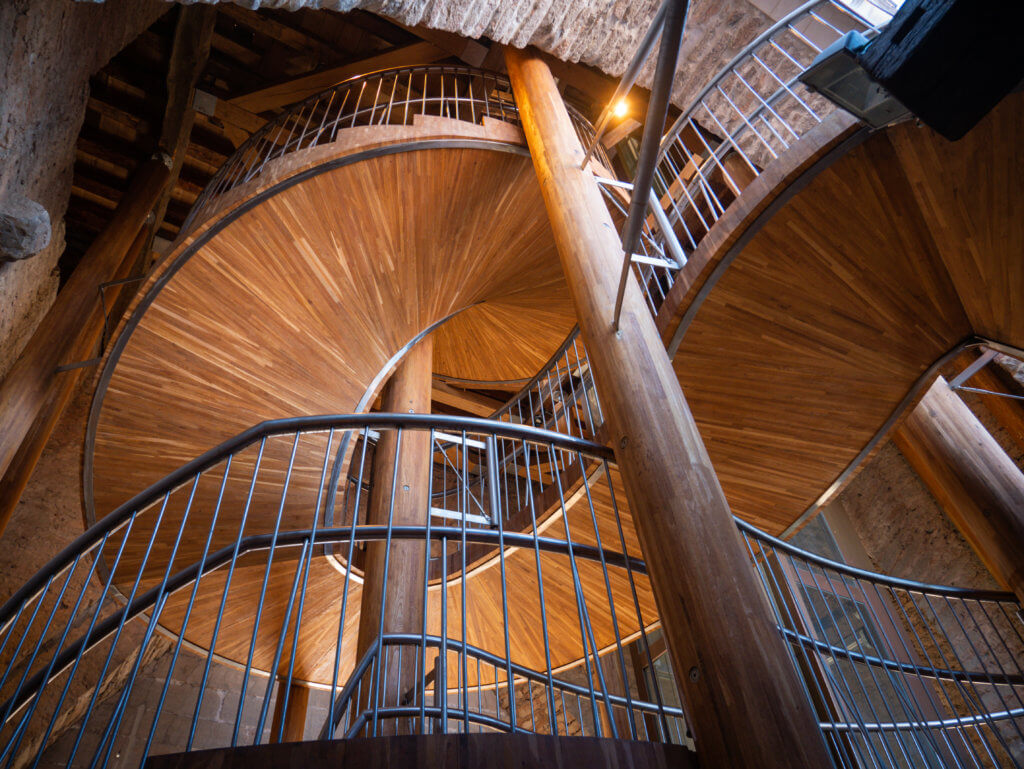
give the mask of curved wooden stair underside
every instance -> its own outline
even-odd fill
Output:
[[[973,334],[1019,348],[1024,346],[1024,94],[1012,94],[961,141],[952,143],[910,121],[873,135],[859,134],[851,118],[837,111],[753,181],[708,234],[681,273],[657,319],[667,343],[685,321],[687,325],[673,363],[734,513],[777,535],[815,503],[869,443],[922,375],[946,353]]]
[[[394,357],[420,332],[451,316],[435,333],[435,372],[468,379],[501,380],[531,377],[565,338],[574,320],[536,179],[518,128],[491,121],[482,126],[431,118],[409,127],[360,127],[341,132],[337,142],[275,160],[253,181],[223,195],[203,210],[203,221],[156,267],[108,359],[94,410],[91,488],[97,517],[208,448],[264,419],[304,414],[353,412],[367,407]],[[294,672],[299,680],[331,682],[343,581],[335,565],[319,554],[312,562]],[[534,552],[513,550],[507,557],[507,579],[515,609],[512,617],[513,661],[539,670],[545,667]],[[234,573],[215,652],[244,664],[252,636],[253,609],[263,582],[265,554],[246,555]],[[568,562],[562,555],[542,557],[553,666],[573,664],[583,649]],[[282,514],[281,530],[310,528],[328,436],[315,433],[300,441]],[[503,654],[500,570],[483,566],[471,572],[468,642]],[[284,549],[273,560],[253,660],[256,669],[271,666],[298,554]],[[269,532],[278,510],[291,447],[291,438],[266,443],[245,533]],[[252,448],[233,459],[211,552],[231,541],[239,529],[257,452]],[[228,570],[221,569],[203,578],[185,635],[187,641],[208,649]],[[158,582],[169,559],[184,505],[178,498],[166,511],[145,570],[143,589]],[[114,579],[126,592],[146,553],[153,515],[134,526]],[[188,530],[205,533],[215,507],[220,476],[213,472],[198,484]],[[352,669],[361,587],[357,579],[349,587],[341,676]],[[190,590],[183,589],[170,599],[160,621],[166,630],[179,632]],[[590,605],[599,648],[613,642],[609,609]],[[580,562],[580,577],[589,593],[606,596],[600,565]],[[201,557],[203,535],[183,539],[173,562],[181,567]],[[461,638],[459,584],[449,586],[449,637]],[[610,504],[595,499],[603,538],[619,542]],[[649,587],[641,576],[637,586],[645,618],[657,618]],[[583,505],[569,513],[574,535],[590,526],[590,509]],[[633,600],[624,570],[611,583],[616,602]],[[438,617],[440,587],[431,589],[431,617]],[[625,522],[630,553],[639,554],[629,521]],[[619,624],[624,636],[639,630],[627,620]]]

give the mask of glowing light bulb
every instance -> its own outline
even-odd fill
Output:
[[[617,118],[623,118],[628,114],[629,106],[625,99],[622,99],[615,104],[611,113]]]

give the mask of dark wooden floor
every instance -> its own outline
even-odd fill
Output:
[[[209,750],[150,757],[145,764],[145,769],[247,769],[258,765],[262,769],[317,769],[343,766],[347,769],[371,769],[428,767],[435,769],[598,769],[684,769],[697,766],[695,755],[682,746],[658,743],[583,737],[557,737],[529,734],[470,734],[385,737],[347,740],[294,743]]]

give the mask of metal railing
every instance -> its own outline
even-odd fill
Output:
[[[538,374],[500,408],[490,415],[490,419],[517,424],[531,425],[563,434],[588,440],[596,440],[604,420],[588,356],[577,327],[572,330],[558,350],[544,365]]]
[[[119,508],[79,538],[0,608],[0,764],[9,768],[48,764],[106,767],[115,755],[140,764],[148,754],[271,741],[281,736],[292,684],[313,688],[305,737],[491,730],[625,737],[689,743],[683,709],[654,636],[657,618],[645,566],[609,450],[589,441],[509,422],[437,416],[376,414],[292,419],[264,423],[197,459]],[[1011,594],[934,586],[872,574],[815,556],[736,522],[835,759],[839,767],[1021,766],[1024,745],[1024,635],[1019,605]],[[404,437],[429,432],[435,458],[428,499],[447,467],[487,466],[490,525],[473,525],[468,497],[475,483],[466,472],[454,475],[464,506],[451,508],[455,519],[424,515],[422,525],[365,524],[352,515],[343,525],[320,525],[331,487],[329,468],[346,437],[355,498],[377,494],[370,471],[371,432],[396,431],[394,464],[400,463]],[[419,578],[401,588],[426,610],[402,632],[379,625],[365,649],[356,648],[366,565],[357,553],[372,543],[384,543],[384,604],[393,598],[387,563],[393,552],[420,553]],[[478,451],[523,458],[519,465],[488,462]]]
[[[1012,594],[929,585],[867,572],[813,555],[739,522],[740,531],[813,705],[837,767],[1018,767],[1024,765],[1024,625],[1020,604]]]
[[[620,297],[630,265],[641,286],[647,287],[648,301],[653,303],[671,287],[678,269],[732,202],[753,179],[835,109],[834,105],[802,84],[798,78],[822,50],[852,30],[872,38],[891,18],[901,3],[896,0],[813,0],[784,17],[750,43],[703,88],[663,137],[652,134],[650,143],[658,142],[657,151],[645,153],[642,145],[636,179],[651,179],[649,205],[632,210],[623,231],[625,252]],[[629,236],[639,231],[640,218],[654,231],[660,251],[685,255],[657,263],[634,259]]]
[[[655,683],[639,693],[638,648],[655,619],[645,568],[628,517],[621,516],[607,448],[526,425],[438,416],[380,414],[290,419],[261,424],[194,461],[108,515],[65,550],[0,609],[0,766],[21,767],[55,763],[102,767],[115,757],[140,762],[151,753],[263,742],[280,737],[283,722],[274,722],[275,681],[313,686],[332,706],[328,731],[352,731],[358,720],[374,734],[387,720],[412,718],[418,730],[478,728],[682,740],[686,734],[681,708],[668,704]],[[422,525],[319,525],[329,492],[329,468],[346,436],[357,497],[375,494],[369,468],[370,432],[397,431],[396,463],[406,435],[426,432],[454,466],[468,467],[475,445],[520,463],[491,464],[490,527],[426,515]],[[411,541],[424,556],[419,584],[405,586],[424,598],[423,624],[404,634],[380,633],[371,649],[354,659],[363,574],[357,550],[384,541],[386,552]],[[383,654],[418,659],[410,679],[389,682],[376,661]],[[236,676],[229,693],[215,681],[225,661]],[[343,696],[347,683],[359,691],[352,703],[370,705],[355,714]],[[398,686],[405,693],[398,709],[383,696]]]
[[[343,137],[345,130],[362,126],[414,125],[421,116],[447,118],[479,125],[488,119],[519,125],[519,117],[509,81],[504,75],[458,65],[430,65],[391,69],[358,76],[286,108],[247,139],[217,172],[196,201],[182,227],[182,232],[188,231],[221,195],[256,178],[275,161],[297,152],[332,143]],[[593,135],[593,126],[576,110],[567,104],[576,131],[583,143]],[[607,165],[607,156],[599,149],[597,159]]]

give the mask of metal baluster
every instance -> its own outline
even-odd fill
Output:
[[[179,654],[198,591],[201,579],[205,570],[201,567],[193,583],[182,624],[176,640],[169,667],[142,755],[142,763],[148,758],[156,732],[172,676]],[[220,511],[233,457],[228,455],[225,465],[225,469],[222,476],[217,498],[211,518],[199,563],[204,565],[207,559]]]
[[[608,460],[602,459],[603,474],[606,480],[622,553],[626,556],[624,562],[645,654],[647,658],[648,666],[652,673],[653,688],[655,693],[659,728],[661,739],[667,740],[668,730],[668,724],[660,689],[654,676],[654,663],[650,650],[650,646],[637,591],[627,545],[625,539],[619,510],[615,496],[614,487],[611,478]],[[642,675],[642,671],[635,671],[638,675]],[[645,740],[646,738],[646,727],[645,723]]]
[[[232,734],[231,746],[236,747],[241,724],[246,693],[254,656],[255,648],[262,617],[267,589],[282,518],[295,460],[300,435],[297,431],[294,439],[277,513],[261,585],[245,667],[243,674],[235,723]]]
[[[548,630],[539,544],[538,540],[540,535],[537,525],[536,514],[534,506],[534,498],[530,476],[529,458],[530,446],[523,440],[524,465],[526,469],[527,481],[528,506],[530,510],[535,560],[541,616],[542,634],[544,643],[549,719],[550,734],[558,735],[557,722],[554,715],[553,685],[551,657]]]

